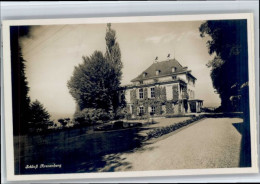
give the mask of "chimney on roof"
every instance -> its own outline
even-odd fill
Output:
[[[170,52],[167,56],[167,59],[170,60],[171,53],[170,55]]]
[[[158,62],[158,57],[157,55],[154,61],[154,62]]]

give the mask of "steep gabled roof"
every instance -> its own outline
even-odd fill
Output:
[[[131,82],[148,79],[156,77],[171,75],[177,73],[187,72],[187,67],[183,67],[176,59],[172,59],[164,61],[154,63],[143,72],[137,77],[132,80],[131,81]],[[172,68],[174,67],[176,68],[175,72],[172,72]],[[160,71],[159,75],[156,75],[156,71],[160,70],[158,71]],[[145,76],[143,75],[145,72]],[[190,75],[193,77],[191,74]],[[195,76],[194,78],[196,79]]]

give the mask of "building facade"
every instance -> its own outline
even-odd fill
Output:
[[[130,85],[124,86],[121,92],[125,99],[127,106],[127,111],[131,116],[133,118],[152,115],[156,116],[158,115],[175,114],[196,113],[200,112],[202,107],[203,101],[195,98],[195,84],[197,79],[192,75],[190,69],[189,71],[187,67],[183,67],[177,60],[173,59],[167,59],[169,60],[154,63],[138,76],[132,80],[131,79],[132,84]]]

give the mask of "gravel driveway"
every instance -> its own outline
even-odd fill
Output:
[[[207,168],[231,168],[240,166],[241,142],[242,134],[235,128],[239,126],[243,123],[243,119],[237,118],[207,118],[172,135],[151,144],[147,145],[135,152],[113,155],[108,155],[104,158],[106,161],[106,157],[118,157],[126,163],[128,163],[127,166],[118,164],[114,171],[121,171],[132,170],[136,171],[147,170],[184,169]],[[106,171],[113,166],[108,164],[99,171]]]

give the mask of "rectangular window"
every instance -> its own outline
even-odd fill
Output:
[[[139,89],[139,98],[142,99],[143,99],[144,96],[143,89]]]
[[[151,88],[151,98],[155,98],[155,88]]]
[[[172,72],[176,72],[176,67],[172,67]]]
[[[142,115],[144,114],[144,108],[145,107],[141,106],[139,108],[139,114]]]
[[[155,113],[155,107],[153,105],[151,108],[151,111],[154,115]]]

